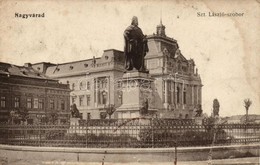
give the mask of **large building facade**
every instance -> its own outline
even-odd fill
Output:
[[[61,84],[56,80],[51,79],[41,72],[35,70],[29,63],[22,66],[18,66],[6,63],[0,63],[0,99],[1,97],[0,106],[0,122],[10,122],[10,119],[15,117],[14,121],[15,120],[19,122],[19,117],[12,116],[12,112],[18,114],[21,112],[26,112],[26,120],[28,124],[35,124],[45,122],[49,119],[55,117],[55,123],[65,123],[69,121],[70,113],[70,102],[69,97],[70,91],[69,86],[65,84]]]
[[[121,106],[122,96],[117,79],[118,80],[122,77],[124,69],[124,57],[123,52],[116,50],[110,49],[112,50],[105,50],[103,56],[100,58],[96,58],[94,57],[91,59],[55,65],[48,63],[43,63],[33,64],[33,68],[42,72],[50,77],[50,78],[58,80],[64,84],[69,84],[71,90],[70,97],[70,103],[73,104],[75,103],[78,109],[82,115],[84,119],[95,119],[102,118],[103,114],[106,113],[105,108],[112,104],[115,107]]]
[[[178,118],[192,118],[196,110],[201,107],[201,92],[202,86],[201,79],[198,73],[197,68],[195,71],[195,64],[193,59],[188,60],[183,56],[175,39],[167,37],[165,33],[165,27],[161,22],[156,29],[156,34],[148,36],[148,43],[149,51],[146,56],[146,64],[147,68],[150,72],[151,76],[155,78],[155,93],[157,109],[159,110],[161,117]]]
[[[149,50],[145,58],[145,62],[150,75],[154,78],[154,82],[153,95],[155,102],[153,103],[158,111],[157,116],[164,118],[192,118],[196,109],[201,103],[201,90],[202,86],[200,77],[195,68],[195,64],[192,59],[188,60],[181,54],[177,41],[172,38],[167,37],[165,33],[165,26],[161,23],[157,26],[156,33],[147,37]],[[117,50],[112,49],[104,51],[103,55],[99,58],[94,57],[90,59],[60,64],[42,63],[33,64],[33,68],[53,79],[59,80],[62,84],[69,84],[71,89],[70,98],[70,103],[73,104],[75,103],[80,112],[83,116],[83,119],[95,119],[102,118],[103,114],[106,113],[106,107],[112,105],[116,108],[122,104],[122,94],[120,80],[124,73],[124,52]],[[111,116],[115,118],[120,118],[115,111],[115,113]]]

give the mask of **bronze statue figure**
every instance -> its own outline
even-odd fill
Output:
[[[149,104],[148,103],[148,99],[146,98],[143,102],[142,106],[140,110],[141,115],[147,115],[148,113]]]
[[[76,104],[74,103],[75,104],[71,105],[71,116],[75,118],[80,118],[80,114],[78,109],[77,108]]]
[[[144,35],[142,31],[138,26],[138,19],[135,15],[132,19],[132,23],[131,24],[124,32],[125,48],[124,46],[125,62],[125,69],[128,71],[130,71],[134,69],[138,70],[140,72],[148,72],[145,67],[144,64],[144,58],[147,52],[149,51],[147,43],[146,35]]]
[[[202,108],[201,104],[198,104],[196,108],[196,112],[195,110],[196,114],[195,117],[201,117],[203,111]]]

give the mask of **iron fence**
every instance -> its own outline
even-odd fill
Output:
[[[206,123],[198,124],[191,120],[149,119],[131,119],[127,120],[111,119],[106,119],[104,120],[96,120],[80,121],[79,124],[61,125],[16,125],[0,124],[0,143],[3,144],[15,145],[38,146],[65,147],[78,147],[101,148],[150,148],[184,146],[210,146],[212,142],[214,131],[216,135],[215,145],[228,145],[235,144],[258,143],[260,142],[260,124],[226,124],[214,125]]]

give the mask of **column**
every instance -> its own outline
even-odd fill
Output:
[[[201,104],[202,95],[201,94],[201,86],[199,86],[199,96],[198,94],[199,97],[198,98],[199,102],[197,103]]]
[[[107,76],[107,103],[109,106],[110,102],[110,76]]]
[[[194,104],[194,91],[193,84],[191,84],[191,102],[193,106]]]
[[[182,80],[182,94],[181,92],[182,96],[182,107],[184,110],[184,80]]]
[[[194,85],[193,94],[194,105],[196,106],[197,105],[196,101],[197,101],[196,95],[197,97],[196,91],[197,93],[196,86],[197,85]]]
[[[171,85],[171,91],[170,89],[171,95],[171,105],[173,105],[174,101],[174,93],[175,89],[174,91],[174,85],[173,81],[170,81]]]
[[[165,96],[164,94],[165,100],[165,106],[164,106],[168,111],[168,81],[166,80],[164,81],[165,85],[165,91],[164,89],[165,92]]]
[[[166,79],[164,83],[165,83],[165,103],[168,103],[168,81]]]
[[[197,104],[199,104],[199,85],[197,88]]]
[[[177,82],[175,81],[174,89],[175,95],[175,108],[177,108]]]
[[[94,77],[93,86],[93,90],[94,94],[93,96],[94,104],[94,108],[96,105],[96,87],[95,82],[96,84],[96,79]]]
[[[99,79],[95,78],[95,103],[97,104],[95,104],[97,108],[98,102],[98,84],[97,86],[98,82],[98,80]]]

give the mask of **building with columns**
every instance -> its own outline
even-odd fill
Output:
[[[201,90],[202,86],[201,79],[198,73],[197,68],[195,71],[195,64],[193,59],[187,60],[181,52],[178,45],[177,41],[175,39],[167,37],[165,31],[165,27],[161,22],[156,28],[156,34],[150,35],[148,37],[148,43],[149,51],[145,57],[147,69],[150,71],[151,76],[155,78],[155,92],[154,96],[159,99],[155,99],[157,108],[160,112],[160,117],[179,118],[190,118],[194,115],[194,111],[201,106]]]
[[[201,105],[201,90],[202,86],[200,77],[195,68],[195,62],[191,59],[187,60],[182,54],[175,39],[167,37],[165,31],[165,26],[161,23],[157,26],[155,34],[147,36],[149,51],[145,58],[145,62],[150,75],[154,79],[153,92],[154,99],[147,100],[154,103],[156,109],[158,109],[157,116],[164,118],[192,118],[195,110],[197,106]],[[71,90],[70,97],[70,103],[73,104],[75,103],[80,112],[83,116],[83,119],[97,119],[105,117],[106,112],[105,108],[113,104],[115,108],[119,107],[122,103],[122,94],[120,80],[123,76],[124,72],[124,52],[117,50],[111,49],[109,50],[105,50],[102,56],[98,58],[93,57],[93,58],[85,60],[59,64],[41,63],[33,64],[33,68],[45,74],[52,79],[58,80],[64,84],[69,84]],[[121,118],[117,115],[117,111],[111,116],[114,118]]]
[[[124,70],[124,57],[123,52],[117,50],[112,49],[108,50],[105,50],[103,56],[99,58],[94,57],[90,59],[85,60],[66,63],[59,64],[41,63],[33,64],[33,68],[43,72],[51,78],[59,81],[64,84],[69,84],[71,90],[70,95],[70,103],[71,105],[75,103],[79,111],[82,115],[84,119],[96,119],[103,118],[106,114],[105,108],[111,105],[117,107],[121,105],[122,95],[121,97],[120,85],[117,80],[121,78],[123,74]]]

